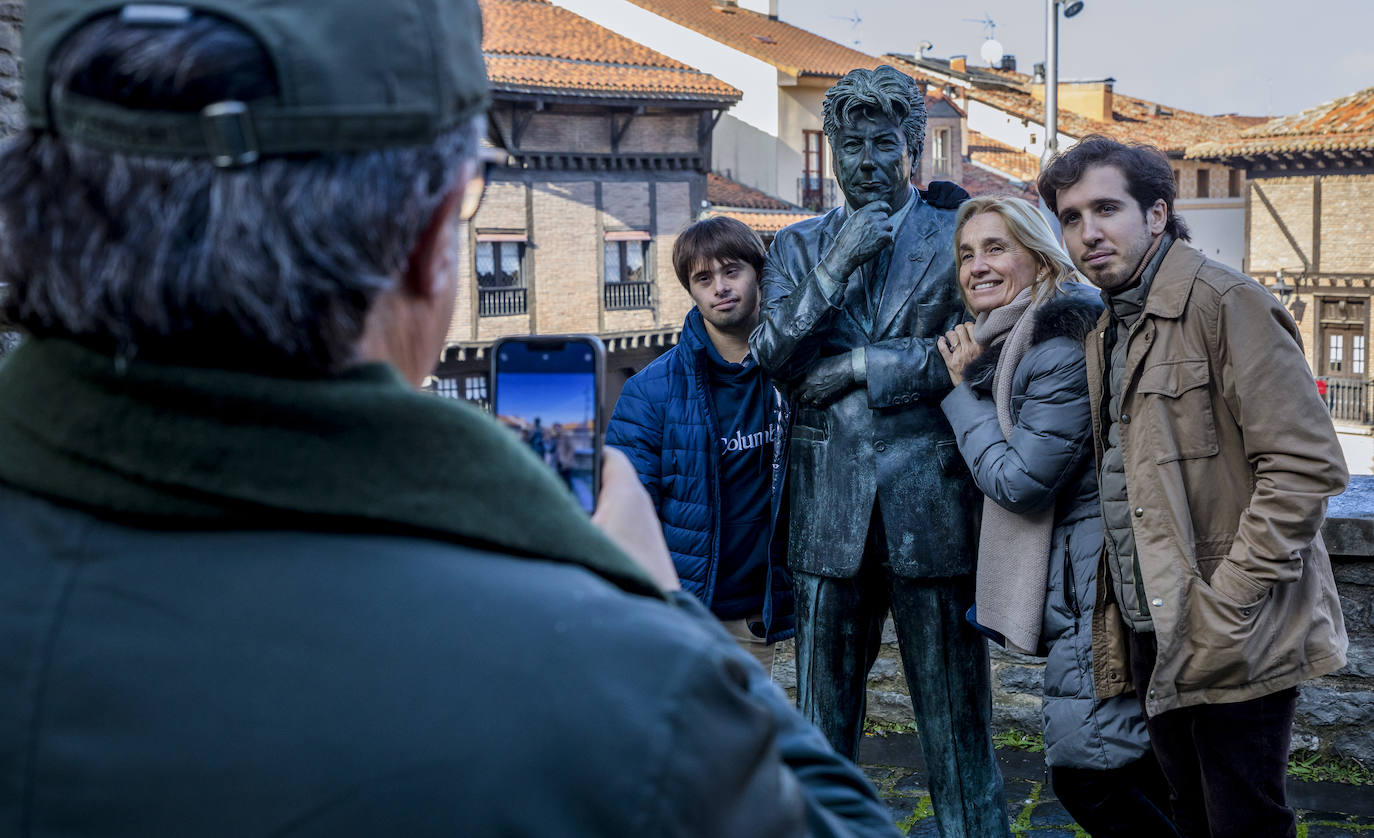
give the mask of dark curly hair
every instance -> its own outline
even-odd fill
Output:
[[[1169,160],[1158,148],[1145,144],[1125,144],[1101,135],[1089,135],[1067,150],[1055,156],[1038,178],[1037,188],[1047,207],[1057,216],[1057,192],[1076,184],[1089,168],[1098,165],[1109,165],[1118,169],[1126,180],[1129,193],[1143,211],[1163,199],[1167,209],[1166,232],[1183,241],[1190,241],[1189,228],[1174,210],[1177,187]]]

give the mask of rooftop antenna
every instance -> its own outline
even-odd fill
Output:
[[[996,67],[1000,64],[1004,53],[1002,45],[995,38],[995,30],[997,25],[986,11],[982,19],[963,18],[962,21],[982,24],[985,41],[980,49],[980,55],[989,66]]]
[[[830,15],[831,19],[848,21],[850,24],[851,34],[854,34],[862,22],[862,20],[856,8],[850,16],[840,16]],[[853,41],[855,48],[859,47],[861,43],[861,39],[855,34]]]
[[[987,12],[985,11],[983,18],[976,19],[968,18],[961,19],[965,22],[970,22],[980,24],[983,28],[983,32],[985,39],[990,40],[995,38],[995,30],[997,25]]]

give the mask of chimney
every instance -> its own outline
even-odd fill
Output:
[[[1001,70],[1006,71],[1015,72],[1017,68],[1017,64],[1015,56],[1010,54],[1003,54],[1000,65]]]
[[[958,73],[967,73],[967,55],[955,55],[950,58],[950,65],[951,71]]]
[[[737,5],[741,8],[756,12],[767,16],[776,20],[778,17],[778,10],[779,0],[732,0],[731,5]]]
[[[1113,118],[1113,78],[1100,81],[1080,82],[1061,82],[1058,86],[1058,106],[1061,111],[1067,111],[1092,120],[1102,122],[1111,122]],[[1032,96],[1037,101],[1044,102],[1044,79],[1032,86]]]

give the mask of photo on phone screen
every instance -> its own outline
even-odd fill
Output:
[[[585,511],[592,512],[599,486],[601,381],[604,353],[600,340],[590,336],[504,338],[493,347],[492,409],[497,419],[509,428],[563,480]]]

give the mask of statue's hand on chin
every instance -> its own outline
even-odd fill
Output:
[[[893,241],[892,209],[886,201],[877,201],[849,214],[829,252],[824,258],[827,270],[838,281],[843,282],[860,266],[878,254]]]

